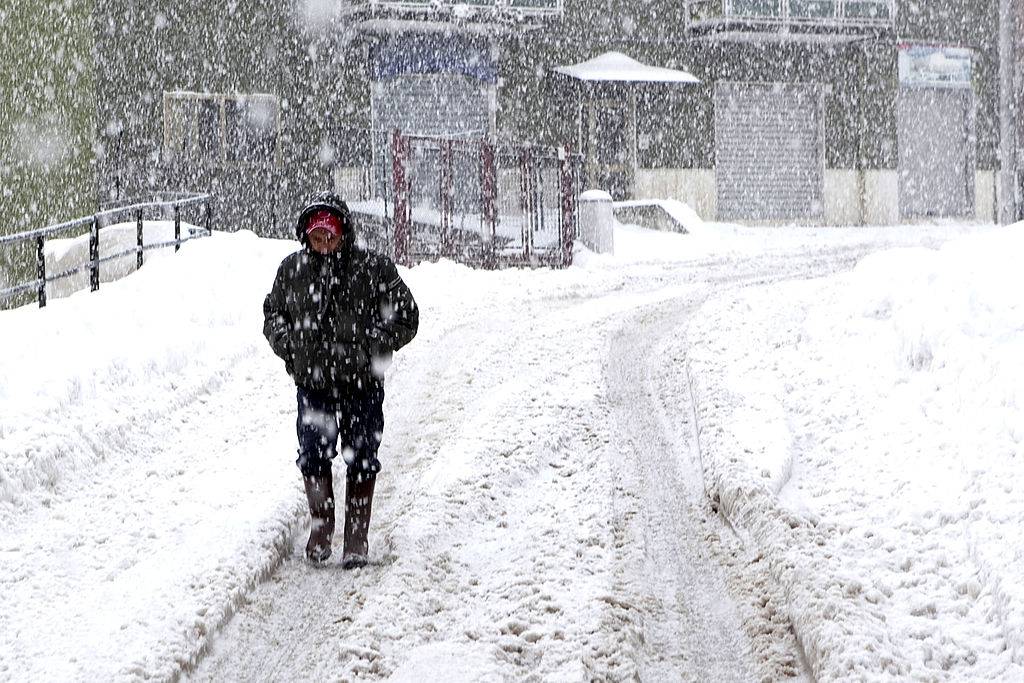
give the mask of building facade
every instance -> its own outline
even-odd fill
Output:
[[[159,0],[143,4],[114,0],[96,8],[98,172],[103,200],[159,188],[216,192],[222,222],[266,234],[288,234],[297,207],[308,190],[331,185],[350,197],[386,191],[390,130],[528,144],[568,145],[587,154],[587,183],[626,197],[666,197],[688,201],[704,218],[752,223],[885,224],[940,218],[994,220],[1000,158],[998,0],[934,0],[923,4],[890,0],[655,0],[645,3],[594,3],[581,0],[476,0],[472,2],[274,2],[259,0],[212,9],[197,0]],[[647,64],[689,71],[700,84],[616,83],[583,88],[553,71],[609,51],[621,51]]]
[[[1009,0],[1008,27],[1004,29],[1004,34],[1009,44],[1006,66],[1010,73],[1008,79],[1009,94],[1006,98],[1006,134],[1010,141],[1007,145],[1006,155],[1012,158],[1011,168],[1007,170],[1008,183],[1012,188],[1006,190],[1008,195],[1012,193],[1012,200],[1007,199],[1009,220],[1024,221],[1024,0]]]

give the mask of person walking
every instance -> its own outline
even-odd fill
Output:
[[[331,557],[335,520],[335,501],[331,463],[340,452],[346,468],[342,568],[364,567],[368,560],[368,533],[376,475],[382,470],[377,454],[384,430],[383,400],[384,394],[383,373],[393,353],[410,342],[418,332],[419,314],[416,301],[391,260],[357,245],[348,207],[342,199],[330,192],[316,195],[299,215],[295,231],[303,248],[283,259],[271,289],[264,302],[264,335],[297,386],[298,467],[301,471],[311,517],[311,529],[305,552],[308,559],[319,564]]]

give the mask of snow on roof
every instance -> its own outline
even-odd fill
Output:
[[[651,82],[672,83],[700,83],[699,79],[685,71],[652,66],[644,64],[620,52],[608,52],[576,65],[555,67],[553,71],[583,81]]]

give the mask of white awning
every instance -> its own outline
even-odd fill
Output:
[[[650,66],[637,61],[620,52],[608,52],[576,65],[555,67],[553,71],[582,81],[599,82],[639,82],[662,83],[700,83],[699,79],[686,71]]]

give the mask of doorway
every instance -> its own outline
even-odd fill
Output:
[[[589,187],[606,191],[617,201],[632,198],[636,169],[636,126],[635,111],[630,100],[610,99],[589,101],[587,121],[587,177]]]

